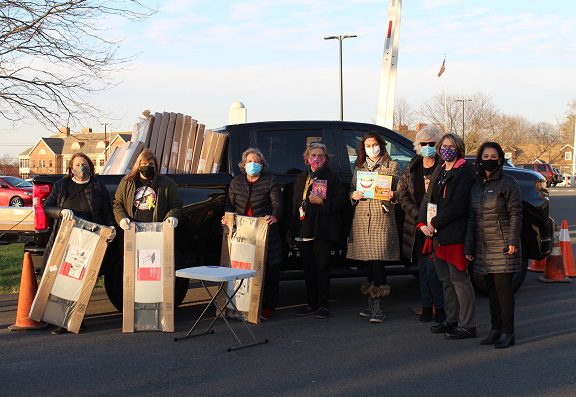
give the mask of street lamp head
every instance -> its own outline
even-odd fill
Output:
[[[344,39],[347,38],[355,38],[358,36],[356,35],[345,35],[341,37]]]
[[[328,37],[324,37],[324,40],[339,39],[339,37],[337,36],[326,36]]]

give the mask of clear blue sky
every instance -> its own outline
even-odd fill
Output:
[[[249,121],[289,119],[335,119],[339,118],[338,42],[322,40],[326,35],[357,34],[358,38],[344,40],[344,69],[345,119],[372,123],[375,118],[380,69],[387,22],[388,1],[364,0],[255,0],[233,1],[158,0],[148,3],[159,8],[159,12],[147,20],[136,24],[124,23],[110,27],[110,34],[126,38],[122,47],[123,54],[138,54],[131,68],[114,76],[122,82],[106,94],[95,96],[92,100],[109,112],[112,130],[129,130],[142,110],[183,112],[192,115],[209,127],[226,125],[229,105],[238,99],[247,106]],[[563,119],[569,103],[576,99],[576,3],[567,0],[547,1],[512,0],[500,1],[454,0],[404,0],[402,12],[398,70],[397,95],[416,110],[426,101],[445,90],[447,94],[483,93],[491,96],[496,108],[507,114],[524,116],[531,121],[555,122]],[[0,122],[2,143],[35,143],[39,137],[49,135],[50,131],[31,123],[11,132],[5,123]],[[16,154],[26,147],[0,146],[0,153]],[[447,57],[445,74],[440,78],[436,77],[445,53]],[[93,120],[89,126],[98,131],[102,130],[101,120]]]

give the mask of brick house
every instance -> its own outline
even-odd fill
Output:
[[[132,133],[124,132],[112,132],[107,134],[101,133],[92,133],[90,129],[83,129],[79,134],[71,134],[68,128],[62,128],[59,134],[52,135],[48,137],[40,139],[37,144],[19,154],[20,176],[25,179],[36,174],[64,174],[73,155],[78,152],[84,153],[91,159],[95,166],[96,173],[99,173],[104,165],[106,160],[116,147],[130,140]],[[105,140],[109,140],[108,146]]]
[[[569,144],[556,144],[545,147],[538,144],[532,143],[520,145],[514,147],[508,146],[503,149],[507,156],[512,160],[514,164],[539,163],[543,164],[545,163],[550,164],[555,168],[560,169],[563,174],[567,173],[571,173],[572,161],[572,157],[575,149]]]

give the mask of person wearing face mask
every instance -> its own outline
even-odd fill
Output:
[[[94,166],[89,157],[82,153],[75,153],[68,164],[67,175],[55,183],[44,205],[44,210],[47,216],[54,219],[51,235],[47,243],[41,267],[43,271],[45,267],[61,223],[61,219],[71,219],[75,216],[82,219],[112,228],[112,234],[108,242],[112,241],[116,234],[109,195],[105,186],[94,177]],[[64,327],[58,327],[51,333],[56,334],[62,334],[68,332]]]
[[[468,225],[464,251],[468,260],[473,261],[474,271],[483,275],[488,292],[491,318],[491,330],[486,338],[481,341],[481,345],[493,345],[497,348],[506,348],[515,344],[514,317],[514,293],[512,289],[512,274],[521,270],[522,257],[520,248],[522,221],[522,203],[520,187],[514,178],[503,173],[504,152],[497,142],[485,142],[479,148],[476,159],[477,179],[470,192],[470,210],[468,216]]]
[[[131,172],[122,179],[118,186],[113,203],[114,216],[120,227],[124,230],[129,230],[131,221],[142,222],[167,222],[168,226],[176,228],[178,224],[182,208],[182,202],[178,194],[176,183],[171,178],[159,174],[158,161],[152,151],[145,148],[137,158]]]
[[[476,337],[475,299],[474,291],[467,271],[468,261],[464,254],[464,244],[466,233],[470,189],[475,180],[474,167],[464,159],[465,147],[463,140],[457,135],[449,133],[441,137],[436,147],[443,162],[432,174],[429,187],[422,202],[417,227],[426,237],[423,252],[428,254],[433,252],[436,272],[442,283],[446,316],[446,320],[431,327],[431,333],[443,333],[447,339],[460,339]]]
[[[278,222],[282,216],[283,206],[283,200],[281,190],[274,177],[263,172],[266,162],[261,151],[255,148],[248,148],[242,153],[241,160],[239,164],[242,174],[235,177],[231,181],[226,202],[226,211],[250,217],[263,217],[269,225],[267,252],[267,257],[261,315],[262,320],[266,320],[270,318],[278,303],[279,273],[279,266],[282,261],[282,244],[278,227]],[[224,216],[221,224],[227,224]]]
[[[390,287],[387,283],[387,277],[385,268],[388,263],[398,261],[400,256],[400,249],[394,209],[391,204],[396,201],[396,188],[400,174],[399,164],[390,157],[386,150],[385,142],[380,135],[373,133],[368,133],[360,141],[357,150],[358,154],[350,187],[350,196],[354,210],[354,214],[347,247],[347,258],[363,263],[367,274],[367,281],[361,285],[361,292],[368,297],[368,309],[362,310],[359,314],[363,317],[369,317],[370,323],[381,323],[385,317],[382,306],[382,299],[390,295]],[[365,198],[363,192],[357,188],[357,175],[359,171],[375,172],[392,177],[391,196],[390,200],[381,200],[370,198]]]
[[[429,186],[431,177],[441,161],[435,147],[440,137],[440,131],[433,125],[428,125],[417,132],[414,142],[414,147],[418,155],[412,159],[403,172],[398,185],[398,200],[404,211],[405,217],[403,226],[402,255],[412,262],[416,261],[418,265],[421,307],[420,322],[430,322],[433,318],[437,323],[445,320],[444,302],[441,282],[438,278],[431,255],[422,254],[425,237],[416,227],[422,201]]]
[[[304,153],[304,162],[308,169],[297,176],[294,182],[291,223],[289,234],[289,241],[295,240],[301,253],[306,285],[307,305],[295,314],[300,317],[313,315],[318,319],[327,319],[331,314],[329,309],[330,289],[330,254],[335,244],[343,240],[343,226],[341,218],[341,214],[346,202],[346,196],[345,191],[337,176],[328,167],[328,154],[326,146],[322,143],[314,142],[309,145]]]

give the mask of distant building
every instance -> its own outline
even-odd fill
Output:
[[[69,128],[62,128],[59,133],[39,140],[35,145],[19,154],[19,168],[20,176],[25,179],[37,174],[64,174],[73,155],[79,151],[85,154],[94,162],[96,174],[100,172],[108,158],[116,147],[130,140],[131,132],[92,133],[90,129],[84,128],[80,133],[71,134]]]

